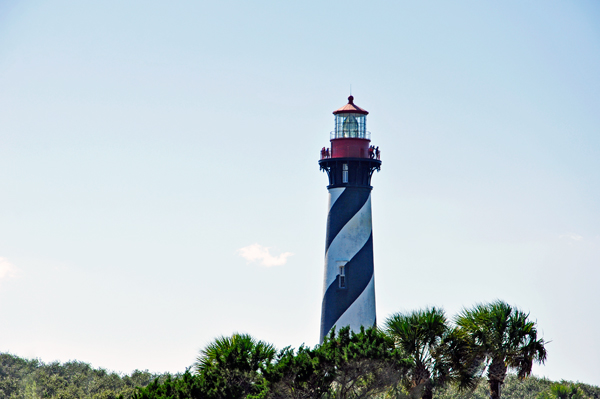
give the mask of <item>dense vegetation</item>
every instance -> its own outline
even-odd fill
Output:
[[[520,379],[514,374],[508,374],[502,387],[502,398],[507,399],[600,399],[600,387],[579,383],[575,383],[566,381],[556,382],[533,376],[524,379]],[[438,391],[434,394],[434,399],[488,399],[490,395],[488,383],[483,378],[473,391],[467,391],[459,392],[456,386],[448,386]]]
[[[26,360],[13,355],[4,353],[0,355],[0,399],[21,399],[50,398],[73,399],[78,398],[101,399],[117,399],[120,395],[124,398],[130,398],[139,387],[143,387],[153,382],[159,383],[165,380],[166,376],[152,374],[146,371],[135,371],[130,375],[122,375],[108,372],[103,369],[94,369],[88,364],[76,361],[72,361],[61,364],[56,362],[46,364],[38,360]]]
[[[481,399],[485,398],[578,399],[600,399],[600,388],[562,381],[558,383],[529,376],[533,362],[543,363],[546,357],[545,342],[537,337],[536,325],[528,319],[528,315],[500,301],[463,310],[451,323],[440,309],[432,308],[394,315],[387,320],[384,329],[370,328],[353,334],[348,327],[332,331],[322,344],[314,347],[286,348],[278,351],[272,345],[242,333],[218,338],[201,351],[195,365],[180,375],[153,375],[147,372],[136,371],[130,375],[121,375],[91,368],[87,363],[75,362],[45,364],[37,360],[24,360],[9,354],[0,355],[0,398],[25,398],[182,399],[186,398],[221,399],[307,399],[311,398],[338,399],[382,398],[399,399]]]

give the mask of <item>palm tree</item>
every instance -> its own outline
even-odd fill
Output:
[[[585,393],[575,384],[564,382],[560,383],[553,383],[550,387],[549,392],[547,391],[543,392],[538,395],[538,399],[586,399]]]
[[[251,335],[234,333],[231,337],[219,337],[200,352],[195,365],[197,373],[201,376],[210,397],[221,398],[243,398],[250,394],[258,394],[266,390],[266,382],[263,376],[264,371],[274,358],[276,353],[274,346],[265,342],[255,340]]]
[[[491,399],[500,399],[500,391],[508,369],[515,370],[521,379],[531,374],[533,362],[543,363],[547,356],[543,339],[537,339],[536,323],[527,319],[529,315],[499,300],[489,304],[479,304],[471,309],[465,309],[456,317],[456,323],[469,339],[471,351],[471,360],[484,365],[481,373],[485,372],[489,382]]]
[[[397,346],[412,362],[410,369],[404,381],[404,385],[412,398],[420,398],[431,399],[434,387],[445,382],[450,372],[448,363],[444,358],[444,350],[445,340],[451,330],[448,326],[447,320],[443,310],[433,307],[423,310],[419,310],[408,313],[398,313],[393,315],[386,320],[386,331],[394,340]]]

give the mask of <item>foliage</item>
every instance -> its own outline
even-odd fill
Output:
[[[423,398],[430,399],[434,388],[443,385],[452,378],[452,361],[459,365],[462,359],[453,359],[450,355],[450,344],[451,331],[443,310],[433,307],[423,310],[419,310],[408,313],[397,313],[388,318],[386,322],[386,331],[394,340],[396,345],[402,353],[410,359],[411,363],[407,373],[402,380],[404,386],[411,398]]]
[[[384,392],[398,383],[408,368],[410,364],[395,347],[393,339],[375,327],[367,329],[362,328],[359,333],[350,332],[349,327],[343,327],[337,336],[334,328],[318,349],[324,358],[323,363],[328,366],[333,377],[331,392],[333,397],[341,399],[370,397]]]
[[[549,388],[538,395],[536,399],[588,399],[592,397],[597,398],[600,396],[600,389],[590,389],[591,387],[584,384],[576,384],[564,381],[557,383],[553,383]]]
[[[559,384],[553,382],[547,379],[533,376],[521,379],[515,374],[509,373],[506,378],[502,387],[502,397],[505,399],[555,399],[551,392],[552,385],[574,385],[583,392],[585,399],[591,398],[596,399],[600,399],[600,387],[579,383],[574,384],[569,382],[563,381]],[[485,379],[481,378],[473,391],[459,391],[457,385],[451,385],[434,392],[434,399],[489,399],[490,396],[488,383]]]
[[[235,334],[230,337],[219,337],[204,348],[200,353],[195,364],[195,373],[193,374],[188,370],[182,375],[175,378],[168,378],[162,383],[157,380],[146,387],[138,390],[132,399],[197,399],[201,398],[212,399],[235,399],[242,398],[255,399],[266,398],[268,391],[268,383],[264,376],[271,365],[276,353],[273,346],[262,341],[258,341],[246,334]]]
[[[130,375],[123,375],[108,372],[103,369],[95,369],[86,363],[75,361],[63,363],[55,362],[46,364],[36,359],[32,360],[22,359],[12,354],[0,354],[0,398],[13,399],[32,398],[54,398],[69,399],[74,398],[105,399],[130,398],[135,391],[137,387],[146,386],[154,380],[162,381],[165,376],[137,370]]]
[[[527,314],[501,301],[496,301],[489,304],[480,304],[471,309],[465,309],[457,316],[456,323],[469,340],[470,363],[483,363],[490,388],[491,399],[499,399],[501,387],[509,369],[516,370],[518,378],[524,378],[531,373],[533,361],[543,363],[547,357],[543,339],[537,339],[536,323],[528,320]]]
[[[220,337],[203,349],[196,363],[196,371],[200,376],[207,397],[216,399],[259,398],[264,397],[268,391],[267,382],[263,375],[266,369],[270,365],[276,354],[276,350],[273,346],[262,341],[257,341],[248,334],[235,334],[230,337]]]
[[[551,382],[547,380],[534,377],[530,377],[523,379],[519,379],[514,373],[509,373],[507,376],[503,385],[502,395],[504,399],[537,399],[538,394],[549,387]],[[460,392],[457,385],[451,385],[439,390],[434,393],[434,399],[454,399],[458,398],[465,399],[489,399],[490,395],[488,381],[483,378],[479,378],[473,390]]]
[[[354,333],[347,327],[340,330],[338,335],[334,330],[325,340],[323,344],[312,349],[302,346],[296,351],[288,347],[280,351],[276,357],[273,346],[246,335],[235,334],[231,337],[220,337],[206,347],[201,353],[196,364],[196,379],[203,397],[219,399],[254,398],[291,398],[295,399],[332,397],[344,399],[369,397],[383,392],[398,381],[407,365],[397,352],[392,339],[376,328],[363,329],[358,333]],[[140,396],[140,399],[153,398],[160,398],[158,387],[149,387],[142,391],[148,393],[153,390],[156,396]],[[178,398],[165,394],[164,398]]]
[[[324,397],[330,393],[330,387],[335,377],[333,366],[325,355],[323,350],[309,348],[302,345],[298,348],[297,352],[288,347],[280,351],[274,364],[268,368],[265,374],[265,378],[269,381],[270,397],[275,398],[307,399]]]
[[[205,397],[204,389],[201,378],[198,376],[192,375],[188,369],[181,375],[174,378],[170,375],[161,383],[158,378],[144,388],[140,388],[132,395],[132,399],[192,399]]]

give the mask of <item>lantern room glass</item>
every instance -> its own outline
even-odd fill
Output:
[[[335,116],[335,138],[359,138],[363,139],[367,138],[366,127],[366,115],[355,113],[341,113],[336,115]]]

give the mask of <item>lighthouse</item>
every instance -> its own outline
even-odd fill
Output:
[[[352,331],[359,331],[361,326],[370,327],[376,325],[372,223],[371,206],[371,178],[375,170],[379,171],[381,165],[379,148],[371,145],[370,134],[366,129],[366,118],[368,112],[354,104],[354,97],[350,96],[347,104],[333,112],[335,119],[335,128],[330,135],[330,147],[321,149],[320,169],[327,173],[329,198],[325,252],[324,288],[322,304],[320,338],[321,343],[332,328],[350,326]]]

